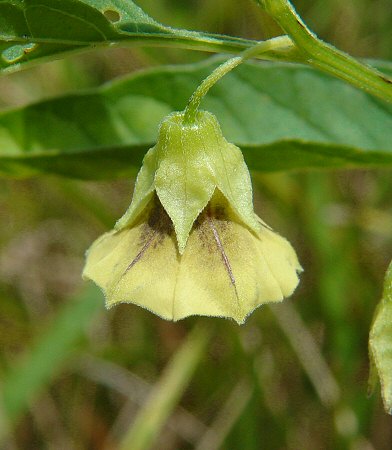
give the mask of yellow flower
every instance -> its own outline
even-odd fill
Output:
[[[250,178],[240,150],[223,138],[216,120],[210,113],[200,112],[196,126],[183,126],[181,113],[172,114],[162,122],[157,144],[147,154],[142,168],[138,176],[133,199],[130,208],[118,222],[114,230],[101,236],[88,251],[83,276],[94,281],[103,290],[108,307],[121,303],[133,303],[143,307],[168,320],[177,320],[193,315],[228,317],[242,324],[248,315],[261,304],[279,301],[292,294],[299,281],[298,274],[302,269],[289,242],[274,232],[256,216],[253,210]]]

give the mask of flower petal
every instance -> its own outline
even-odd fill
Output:
[[[227,202],[220,193],[216,192],[208,207],[199,218],[190,236],[182,258],[176,288],[175,304],[173,309],[175,321],[193,314],[234,318],[239,323],[243,323],[248,315],[261,304],[280,301],[293,292],[299,281],[297,274],[301,269],[294,251],[288,241],[265,227],[257,237],[239,221]]]
[[[172,224],[169,218],[157,199],[154,200],[134,227],[107,233],[97,240],[88,251],[86,265],[82,277],[92,280],[104,290],[107,307],[120,303],[133,303],[143,307],[168,320],[173,320],[173,304],[176,279],[179,265],[177,247]]]
[[[88,252],[83,276],[92,280],[103,289],[109,307],[119,303],[129,302],[141,306],[168,320],[178,320],[191,315],[200,315],[232,318],[242,324],[248,315],[261,304],[279,301],[292,294],[299,281],[297,273],[302,270],[293,249],[287,240],[265,227],[256,235],[240,221],[224,196],[217,190],[209,203],[197,219],[191,232],[183,255],[179,254],[172,222],[156,196],[133,226],[105,234],[94,243]]]

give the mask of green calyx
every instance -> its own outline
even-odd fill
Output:
[[[133,225],[140,214],[146,207],[155,192],[173,223],[177,241],[179,253],[183,254],[192,227],[199,215],[211,199],[216,189],[221,192],[241,221],[256,233],[260,230],[260,224],[253,210],[252,190],[249,172],[239,148],[225,140],[222,134],[218,121],[214,115],[205,111],[198,111],[192,124],[184,123],[184,112],[174,112],[164,118],[160,126],[158,140],[155,146],[147,152],[137,178],[133,198],[129,208],[121,219],[116,224],[115,228],[119,230]]]

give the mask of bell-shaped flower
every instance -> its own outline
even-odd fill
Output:
[[[163,120],[156,145],[148,151],[137,178],[132,202],[128,210],[117,223],[114,230],[98,238],[89,250],[83,276],[94,281],[104,291],[108,307],[124,302],[137,304],[168,320],[178,320],[191,315],[206,315],[232,318],[240,324],[260,304],[279,301],[292,294],[299,281],[298,274],[302,269],[289,242],[273,231],[254,214],[250,176],[240,149],[224,140],[217,120],[212,114],[200,111],[193,125],[183,125],[183,113],[173,113]]]

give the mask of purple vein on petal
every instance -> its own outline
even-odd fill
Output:
[[[239,298],[238,295],[235,278],[231,267],[230,262],[226,254],[222,243],[217,229],[216,228],[211,217],[207,217],[208,222],[212,230],[214,238],[221,255],[223,262],[232,284],[234,288],[237,299]]]
[[[153,241],[156,234],[156,232],[153,232],[147,241],[143,246],[142,248],[136,256],[128,266],[122,275],[122,277],[125,276],[128,271],[139,261],[150,246]]]

